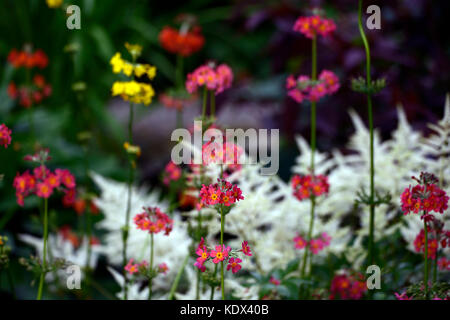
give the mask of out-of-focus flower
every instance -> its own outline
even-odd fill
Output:
[[[138,214],[134,217],[134,221],[138,229],[142,230],[147,231],[154,234],[164,231],[165,235],[169,235],[172,230],[173,226],[173,220],[168,217],[168,215],[163,212],[157,207],[152,208],[148,207],[144,208],[144,212]]]
[[[192,94],[202,87],[205,87],[209,90],[214,91],[216,95],[231,87],[233,79],[233,73],[231,69],[227,64],[222,64],[217,66],[211,62],[197,68],[193,72],[188,74],[185,86],[187,91]]]
[[[345,299],[357,300],[361,299],[364,294],[367,290],[367,286],[362,275],[361,274],[353,275],[349,275],[346,273],[335,275],[332,281],[330,291],[330,300],[339,299]]]
[[[292,179],[291,184],[293,189],[293,193],[296,198],[301,201],[305,199],[309,198],[313,196],[318,197],[329,192],[329,187],[328,178],[323,175],[318,175],[314,176],[310,175],[295,175]]]
[[[167,274],[167,273],[169,269],[166,263],[162,263],[158,265],[158,269],[159,273]]]
[[[396,292],[394,293],[397,300],[410,300],[414,299],[412,297],[408,297],[406,294],[406,292],[404,292],[400,294]]]
[[[4,124],[0,124],[0,146],[4,146],[6,149],[11,142],[11,137],[12,131]]]
[[[20,105],[26,108],[30,107],[34,104],[38,104],[42,102],[44,98],[46,98],[50,96],[52,92],[52,86],[46,82],[45,78],[41,75],[38,74],[33,77],[33,83],[30,85],[25,85],[17,87],[13,81],[9,83],[7,92],[11,99],[15,100],[17,99]]]
[[[166,166],[164,170],[164,173],[163,182],[165,185],[169,185],[171,181],[176,181],[180,179],[182,174],[182,172],[181,168],[172,161],[170,161]]]
[[[57,8],[61,6],[63,2],[63,0],[46,0],[47,6],[50,8]]]
[[[425,252],[425,234],[423,229],[422,229],[415,239],[414,244],[416,252]],[[428,239],[428,258],[434,259],[436,255],[436,253],[438,249],[438,243],[436,239]],[[429,227],[429,231],[431,231]]]
[[[139,272],[139,264],[134,263],[133,264],[134,260],[132,257],[124,268],[130,275],[132,275]]]
[[[252,253],[247,241],[243,241],[242,243],[242,247],[241,251],[242,251],[244,255],[248,256],[252,256]]]
[[[227,270],[232,270],[232,273],[237,273],[242,267],[240,263],[242,262],[242,260],[238,258],[231,257],[228,261]]]
[[[450,269],[450,260],[449,260],[444,257],[443,257],[439,259],[438,262],[439,269],[443,271],[449,271]]]
[[[191,30],[187,29],[178,30],[169,26],[165,26],[161,31],[159,35],[159,40],[161,44],[164,49],[171,53],[180,55],[185,57],[189,56],[198,51],[203,47],[204,43],[204,38],[201,32],[201,28],[198,26],[194,26]]]
[[[337,28],[333,20],[324,18],[319,15],[314,15],[307,17],[299,17],[296,21],[293,28],[294,31],[299,32],[311,39],[318,35],[327,36],[333,32]]]
[[[327,70],[323,70],[320,74],[317,81],[312,81],[309,76],[301,75],[296,78],[291,74],[286,80],[286,88],[289,96],[295,100],[296,102],[301,103],[305,100],[316,102],[326,95],[331,95],[335,93],[340,87],[339,78],[331,71]]]
[[[276,286],[280,285],[281,283],[281,281],[272,276],[271,275],[269,282],[275,285]]]
[[[32,53],[30,50],[19,51],[13,48],[8,55],[8,62],[16,68],[24,67],[30,69],[36,67],[43,69],[48,66],[48,57],[43,51],[39,49]]]
[[[155,94],[153,87],[149,84],[138,82],[133,80],[131,81],[123,82],[117,81],[113,83],[112,90],[112,95],[115,96],[120,95],[125,101],[129,101],[134,103],[141,104],[141,103],[147,105],[151,103],[153,98]]]

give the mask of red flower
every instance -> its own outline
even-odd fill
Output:
[[[303,200],[312,196],[318,197],[329,192],[329,188],[328,179],[326,176],[320,175],[315,176],[309,175],[295,175],[292,179],[291,184],[294,190],[293,194],[299,201]]]
[[[159,35],[159,40],[161,44],[164,49],[171,53],[178,54],[184,57],[189,56],[198,51],[203,47],[204,43],[204,38],[201,32],[201,27],[195,27],[190,30],[185,30],[179,31],[169,26],[165,26],[162,30]]]
[[[240,200],[244,199],[241,191],[237,186],[230,183],[224,180],[219,180],[219,183],[213,184],[208,186],[202,185],[200,192],[200,196],[202,204],[206,206],[211,206],[221,204],[226,206],[230,206],[236,202]]]
[[[361,274],[351,275],[345,274],[335,275],[332,281],[330,291],[330,299],[333,300],[337,298],[344,299],[358,300],[362,298],[363,294],[366,292],[367,288],[366,284]]]
[[[169,235],[172,229],[173,220],[169,218],[167,214],[163,213],[160,209],[156,207],[152,208],[148,207],[144,208],[144,212],[137,214],[134,218],[134,222],[138,229],[146,231],[150,233],[158,233],[164,230],[165,235]]]
[[[227,271],[231,269],[232,271],[232,273],[237,273],[242,267],[240,263],[242,262],[242,260],[238,258],[231,257],[228,261],[227,270]]]
[[[299,32],[303,34],[307,37],[311,39],[318,35],[327,36],[335,31],[336,27],[335,23],[330,19],[323,18],[319,15],[315,15],[308,17],[299,17],[294,25],[293,30]]]
[[[11,142],[11,135],[12,131],[4,124],[0,124],[0,146],[4,146],[6,149]]]
[[[209,90],[214,91],[216,95],[231,87],[232,82],[233,78],[233,73],[231,69],[228,65],[224,64],[217,66],[212,62],[201,66],[196,69],[191,73],[187,75],[186,85],[186,90],[191,94],[195,92],[201,87],[205,87]]]

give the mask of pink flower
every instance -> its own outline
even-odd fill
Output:
[[[70,170],[63,169],[65,170],[57,169],[55,171],[56,174],[59,178],[62,184],[63,183],[67,188],[71,189],[76,187],[76,184],[74,176],[68,171]]]
[[[209,90],[214,91],[216,95],[231,87],[232,82],[233,78],[233,74],[231,69],[227,64],[222,64],[216,67],[214,63],[210,62],[197,68],[191,73],[187,75],[187,79],[185,85],[187,91],[191,94],[195,92],[201,87],[205,87]]]
[[[311,176],[313,175],[295,175],[292,179],[291,184],[294,190],[293,194],[299,201],[309,198],[313,195],[316,197],[320,196],[329,192],[329,186],[327,177],[323,175]]]
[[[232,271],[232,273],[236,273],[243,267],[239,264],[243,261],[241,259],[237,258],[231,257],[228,262],[227,269],[227,271],[231,269]]]
[[[252,253],[247,241],[243,241],[242,243],[242,247],[241,251],[242,251],[244,255],[248,256],[252,256]]]
[[[230,206],[236,202],[244,199],[241,190],[237,186],[230,183],[224,180],[219,180],[218,183],[207,186],[203,184],[200,191],[200,195],[201,203],[206,206],[213,206],[218,204],[222,204],[226,206]]]
[[[280,283],[280,280],[277,279],[272,276],[271,277],[269,281],[269,282],[277,286],[280,285],[281,281]]]
[[[311,239],[309,244],[309,248],[313,254],[318,254],[324,247],[323,241],[320,239]]]
[[[131,258],[126,266],[124,267],[127,272],[131,275],[138,272],[139,270],[139,264],[133,264],[134,259],[132,258]]]
[[[323,97],[327,95],[332,95],[338,90],[340,86],[338,77],[332,72],[327,70],[323,70],[319,76],[318,81],[312,81],[308,76],[300,75],[296,80],[292,74],[287,78],[286,83],[287,94],[297,102],[301,103],[305,100],[313,102],[317,102]]]
[[[155,207],[144,207],[144,212],[136,215],[133,219],[138,229],[149,232],[154,234],[163,231],[165,232],[165,235],[169,235],[172,230],[173,220],[169,218],[167,214],[163,213],[159,208]]]
[[[311,39],[318,35],[327,36],[333,32],[336,28],[335,23],[330,19],[323,18],[318,15],[314,15],[309,17],[299,17],[294,25],[293,30],[301,33],[307,37]]]
[[[163,182],[165,185],[169,185],[170,182],[179,180],[181,178],[182,172],[181,168],[174,163],[175,162],[170,161],[166,166],[165,168]]]
[[[208,260],[209,256],[209,253],[207,248],[206,247],[200,248],[201,247],[197,248],[196,253],[199,257],[195,260],[198,262],[202,264],[204,264],[205,261]]]
[[[443,257],[438,260],[438,265],[440,270],[445,270],[449,271],[450,269],[450,260],[448,260],[444,257]]]
[[[406,292],[404,292],[401,294],[400,294],[396,292],[395,295],[396,299],[399,300],[412,300],[412,297],[408,297],[406,294]]]
[[[49,198],[51,195],[53,191],[53,190],[47,183],[43,182],[42,182],[37,184],[37,188],[36,193],[37,196],[43,198]]]
[[[330,242],[332,238],[325,232],[324,231],[321,235],[322,240],[323,244],[325,247],[330,245]]]
[[[0,124],[0,146],[4,146],[6,149],[11,142],[11,135],[12,131],[4,124]]]
[[[225,247],[225,245],[220,246],[220,245],[215,247],[215,250],[211,250],[210,253],[210,257],[214,258],[213,261],[213,263],[217,264],[218,263],[225,260],[228,256],[228,254],[231,249],[230,247]]]
[[[297,236],[293,238],[293,239],[295,246],[296,249],[302,249],[306,247],[307,243],[307,241],[303,238],[301,236],[297,235]]]
[[[335,275],[331,283],[330,294],[330,299],[333,300],[337,298],[344,299],[348,299],[357,300],[361,299],[363,295],[367,290],[367,286],[362,275],[360,274],[353,275],[349,275],[346,273],[342,273],[344,274]]]
[[[201,272],[205,272],[206,268],[204,265],[205,264],[199,263],[198,261],[194,263],[194,266],[200,269]]]
[[[166,263],[162,263],[158,265],[158,270],[160,273],[167,274],[167,272],[169,269]]]

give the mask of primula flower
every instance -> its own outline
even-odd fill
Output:
[[[159,40],[162,47],[166,50],[171,53],[177,54],[184,57],[187,57],[198,51],[203,47],[204,43],[204,38],[201,32],[201,28],[197,26],[193,27],[191,30],[187,29],[177,30],[169,26],[165,26],[161,31],[159,35]]]
[[[447,211],[449,198],[444,190],[440,189],[437,185],[433,184],[426,185],[417,185],[411,188],[411,186],[405,189],[401,196],[402,212],[406,215],[412,212],[416,214],[424,211],[425,213],[438,212],[443,214],[446,209]]]
[[[299,17],[296,21],[293,28],[294,31],[301,33],[307,37],[312,39],[318,35],[321,35],[325,37],[335,31],[336,26],[333,20],[324,18],[319,15],[315,15],[307,17]]]
[[[34,52],[28,49],[23,51],[19,51],[13,48],[8,55],[8,62],[16,68],[24,67],[30,69],[34,67],[39,67],[37,68],[44,69],[48,64],[48,57],[43,51],[39,49]]]
[[[191,73],[187,75],[186,85],[186,90],[191,94],[195,92],[201,87],[205,87],[209,90],[214,91],[216,95],[231,87],[233,79],[233,73],[230,67],[226,64],[222,64],[216,67],[214,63],[208,63],[208,64],[200,66]]]
[[[324,247],[324,245],[321,239],[311,239],[309,244],[309,248],[313,254],[318,254]]]
[[[0,124],[0,146],[4,146],[6,149],[11,142],[11,137],[12,131],[4,124]]]
[[[357,300],[361,299],[364,294],[367,290],[367,286],[363,278],[360,274],[353,276],[345,274],[335,275],[332,281],[330,291],[330,299],[333,300],[338,298],[342,299],[346,299]]]
[[[276,286],[280,285],[281,283],[281,281],[277,279],[272,276],[271,277],[269,281],[271,283],[275,285]]]
[[[331,95],[335,93],[340,87],[339,78],[331,71],[327,70],[323,70],[320,74],[317,81],[312,81],[309,76],[303,75],[298,76],[296,80],[292,74],[286,80],[286,88],[289,96],[297,102],[301,103],[305,100],[309,101],[316,102],[326,95]]]
[[[297,236],[293,238],[293,239],[295,246],[296,249],[302,249],[306,247],[308,243],[304,238],[298,235]]]
[[[414,299],[412,297],[408,297],[406,294],[406,292],[404,292],[400,294],[396,292],[394,293],[397,300],[410,300]]]
[[[243,241],[242,243],[242,247],[241,251],[242,251],[244,255],[248,256],[252,256],[252,253],[247,241]]]
[[[450,269],[450,260],[446,259],[447,258],[443,257],[438,260],[438,266],[440,270],[445,271],[449,271]]]
[[[232,271],[232,273],[236,273],[243,267],[239,264],[243,261],[241,259],[232,257],[228,260],[227,271],[231,269]]]
[[[162,263],[158,265],[158,272],[160,273],[167,274],[167,273],[169,269],[166,263]]]
[[[329,192],[329,188],[328,179],[326,176],[320,175],[315,176],[309,175],[295,175],[292,179],[291,184],[294,190],[293,194],[300,201],[311,197],[312,196],[318,197]]]
[[[169,185],[171,181],[176,181],[180,179],[181,178],[182,172],[181,168],[172,161],[170,161],[166,166],[164,171],[164,175],[163,182],[165,185]]]
[[[17,86],[13,81],[9,83],[7,92],[11,99],[15,100],[17,99],[20,105],[26,108],[33,106],[33,104],[38,104],[42,102],[44,98],[46,98],[50,96],[52,92],[52,88],[50,84],[46,83],[45,78],[41,75],[35,75],[33,78],[33,83],[30,85]]]
[[[76,198],[76,194],[75,190],[76,184],[75,177],[67,170],[56,169],[54,173],[49,170],[43,163],[33,170],[33,175],[26,171],[22,174],[17,173],[16,177],[14,178],[13,185],[16,191],[16,195],[17,203],[21,206],[23,206],[25,197],[34,194],[42,198],[48,198],[52,195],[54,190],[59,190],[66,194],[63,198],[63,206],[71,206]],[[44,162],[51,157],[48,156],[48,150],[42,150],[34,155],[25,157],[27,160]]]
[[[160,209],[156,207],[152,208],[148,207],[143,209],[146,211],[138,214],[134,217],[134,222],[138,229],[142,230],[147,231],[154,234],[159,232],[164,231],[165,235],[169,235],[172,230],[173,220],[169,218],[167,214],[163,213]]]
[[[59,232],[64,240],[67,241],[68,241],[76,248],[78,248],[80,244],[80,239],[75,232],[73,232],[70,226],[66,225],[59,229]]]
[[[213,184],[208,186],[202,185],[200,192],[200,196],[202,204],[206,206],[213,206],[219,204],[230,206],[236,202],[244,199],[241,190],[235,185],[233,185],[227,181],[218,179],[219,183]]]
[[[228,254],[231,249],[230,247],[227,247],[224,245],[221,246],[219,245],[215,247],[215,251],[213,248],[210,252],[210,257],[213,258],[212,262],[216,264],[218,263],[225,260],[228,256]]]
[[[132,275],[139,272],[139,264],[135,264],[133,263],[134,259],[132,258],[131,258],[128,263],[124,268],[130,275]]]

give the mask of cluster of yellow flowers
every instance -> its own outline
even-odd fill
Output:
[[[122,58],[120,53],[116,53],[111,59],[110,62],[113,72],[117,74],[122,72],[129,77],[133,75],[133,72],[136,77],[140,77],[146,75],[151,81],[156,75],[156,67],[146,64],[133,64],[123,59]]]
[[[138,82],[133,80],[131,81],[123,82],[117,81],[113,83],[112,90],[112,95],[115,96],[120,95],[124,100],[129,101],[133,103],[139,104],[141,103],[146,105],[150,104],[155,94],[153,87],[149,84]]]
[[[111,58],[110,63],[112,66],[113,73],[122,73],[128,77],[133,78],[129,81],[117,81],[113,83],[112,90],[112,95],[116,96],[120,95],[124,100],[139,104],[141,103],[146,105],[150,104],[155,94],[153,87],[149,84],[140,82],[134,80],[135,77],[141,77],[145,75],[151,80],[156,76],[156,67],[148,64],[142,64],[134,63],[141,53],[142,47],[138,45],[131,45],[126,42],[125,46],[129,52],[133,59],[133,63],[124,60],[118,52]]]
[[[61,6],[63,1],[64,0],[46,0],[46,2],[49,8],[57,8]]]

